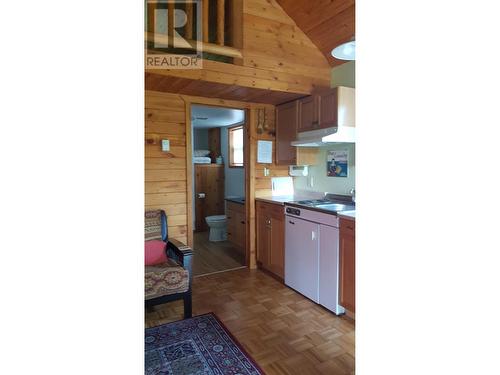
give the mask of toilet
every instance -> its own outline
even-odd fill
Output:
[[[210,229],[209,236],[209,241],[214,242],[222,241],[227,240],[227,232],[226,227],[227,221],[225,215],[215,215],[213,216],[207,216],[205,219]]]

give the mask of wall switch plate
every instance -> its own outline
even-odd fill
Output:
[[[170,151],[170,144],[169,140],[164,139],[164,141],[163,139],[161,143],[162,145],[162,150],[163,152],[167,152]]]
[[[270,172],[268,168],[264,167],[264,176],[269,176],[269,172]]]

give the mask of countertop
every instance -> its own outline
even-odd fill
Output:
[[[226,201],[229,201],[235,203],[244,205],[245,203],[245,198],[243,197],[232,197],[230,198],[225,198]]]
[[[355,210],[350,210],[348,211],[340,211],[336,214],[340,217],[352,220],[355,220]]]
[[[308,197],[294,195],[290,195],[288,196],[280,196],[256,197],[255,200],[279,205],[284,206],[285,203],[290,202],[310,199],[312,198]],[[348,210],[342,211],[337,212],[337,216],[345,218],[351,220],[355,220],[355,210]],[[324,211],[320,209],[316,209],[316,210],[328,213],[331,213],[326,210]],[[311,207],[310,209],[315,209]]]
[[[280,205],[284,206],[284,203],[289,202],[310,199],[310,198],[293,195],[289,195],[287,196],[277,196],[259,197],[254,199],[257,201],[261,201]]]

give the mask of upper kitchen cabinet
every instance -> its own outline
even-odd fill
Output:
[[[318,97],[319,107],[319,124],[318,128],[321,129],[331,127],[337,125],[338,115],[338,87]]]
[[[355,89],[347,87],[336,87],[318,92],[311,96],[299,100],[299,117],[298,132],[302,132],[340,126],[338,125],[354,126],[354,95]]]
[[[276,165],[315,165],[317,162],[317,157],[318,150],[314,148],[300,147],[302,148],[295,147],[291,145],[291,142],[295,140],[297,136],[297,129],[299,122],[299,100],[276,106]]]
[[[299,119],[297,131],[300,132],[309,131],[318,128],[319,122],[319,96],[314,95],[299,100]]]
[[[276,164],[281,165],[295,165],[297,161],[296,147],[291,146],[291,142],[295,140],[297,132],[298,116],[298,108],[299,104],[297,100],[292,102],[283,104],[276,107]]]

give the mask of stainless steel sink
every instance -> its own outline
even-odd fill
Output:
[[[338,211],[342,211],[351,209],[352,211],[353,207],[354,206],[349,205],[334,203],[331,203],[327,204],[323,204],[315,205],[314,207],[330,210],[338,212]]]

